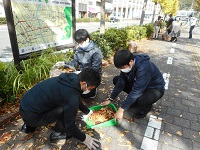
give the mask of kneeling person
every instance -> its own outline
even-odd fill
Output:
[[[41,82],[37,84],[28,91],[22,98],[20,102],[20,114],[22,118],[25,123],[22,127],[22,131],[26,133],[34,132],[37,127],[41,126],[45,126],[52,123],[56,122],[54,130],[50,136],[50,142],[54,143],[61,139],[67,139],[73,137],[79,140],[89,147],[95,149],[98,145],[95,139],[84,133],[79,130],[75,123],[75,119],[79,108],[84,114],[89,114],[90,110],[82,103],[80,99],[83,92],[89,91],[99,86],[101,78],[98,72],[91,68],[87,68],[82,70],[78,75],[74,73],[64,73],[57,77],[50,78]]]
[[[114,61],[115,67],[121,69],[120,76],[118,76],[114,77],[113,82],[115,86],[112,92],[110,97],[106,101],[102,103],[102,105],[106,105],[116,98],[121,91],[125,91],[128,95],[125,100],[121,105],[121,106],[118,110],[118,111],[115,115],[115,120],[118,119],[122,119],[124,110],[128,110],[131,106],[135,105],[136,106],[138,111],[137,112],[134,117],[137,118],[142,118],[146,116],[149,111],[151,111],[152,105],[154,103],[160,99],[163,95],[165,90],[164,88],[165,84],[163,77],[161,73],[154,63],[150,61],[150,57],[149,56],[144,54],[140,55],[133,55],[130,51],[126,50],[121,50],[116,52],[114,56]]]

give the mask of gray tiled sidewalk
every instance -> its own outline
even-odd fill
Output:
[[[98,149],[109,150],[122,150],[126,149],[133,150],[139,149],[146,144],[148,149],[157,150],[179,150],[200,149],[200,79],[199,66],[200,58],[198,53],[200,50],[198,43],[200,41],[195,35],[193,40],[187,39],[188,34],[187,32],[183,32],[177,43],[166,42],[157,40],[149,41],[142,41],[139,48],[139,53],[145,53],[150,55],[152,61],[160,68],[161,72],[170,74],[168,90],[166,90],[164,97],[154,105],[152,110],[145,119],[136,119],[132,120],[134,110],[125,111],[125,117],[120,125],[109,127],[99,128],[88,130],[86,131],[84,123],[77,117],[77,124],[83,131],[101,140],[101,147]],[[20,132],[20,128],[23,123],[21,119],[17,118],[0,129],[0,136],[5,132],[12,135],[6,144],[1,144],[0,149],[6,150],[9,149],[40,149],[44,150],[63,149],[77,149],[86,150],[85,146],[75,139],[71,139],[66,141],[65,145],[57,146],[52,146],[49,142],[49,135],[51,132],[51,127],[41,127],[32,135],[26,135]],[[106,98],[109,94],[113,87],[112,80],[113,76],[119,74],[119,71],[113,65],[111,65],[103,70],[103,79],[102,83],[98,89],[98,96],[95,102],[88,100],[86,105],[92,106],[97,104]],[[155,128],[152,136],[151,133],[147,133],[147,124],[149,129],[152,129],[149,120],[151,115],[160,117],[163,120],[155,119],[158,126],[161,124],[161,128]],[[114,103],[119,106],[121,100],[125,100],[126,93],[121,93]],[[172,64],[167,64],[168,57],[172,57]],[[173,47],[175,53],[171,53]],[[148,140],[154,138],[155,139],[149,142]],[[143,138],[149,136],[149,138]]]

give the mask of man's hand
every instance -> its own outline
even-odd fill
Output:
[[[120,107],[116,113],[114,119],[116,123],[117,119],[118,121],[123,118],[124,109],[123,109]]]
[[[96,150],[98,146],[99,147],[100,146],[96,143],[99,142],[97,139],[91,137],[90,135],[86,134],[85,133],[86,137],[85,141],[81,142],[83,143],[90,149],[92,149]]]
[[[84,122],[86,122],[87,119],[89,115],[93,113],[93,111],[91,109],[90,112],[86,115],[82,115],[82,117],[81,117]]]

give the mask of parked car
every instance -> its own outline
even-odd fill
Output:
[[[118,20],[116,17],[110,17],[110,23],[114,23],[119,21]]]

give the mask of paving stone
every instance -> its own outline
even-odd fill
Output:
[[[174,136],[173,134],[173,145],[174,147],[186,150],[192,150],[193,149],[193,145],[192,140],[178,136]]]
[[[167,106],[173,108],[174,108],[175,105],[174,102],[170,102],[165,100],[166,101],[162,101],[161,103],[163,106]]]
[[[191,124],[191,129],[193,130],[200,131],[200,122],[198,121],[194,122],[196,121],[192,121]]]
[[[174,124],[184,127],[188,127],[189,129],[190,125],[190,121],[189,120],[177,117],[174,117]]]
[[[188,138],[195,141],[200,142],[200,138],[199,133],[198,131],[194,131],[192,130],[187,128],[183,128],[183,137]]]
[[[184,111],[188,111],[189,107],[189,106],[181,104],[183,103],[181,102],[175,102],[175,109],[184,110]]]
[[[189,112],[199,115],[197,114],[200,114],[200,108],[192,107],[194,106],[189,106]]]
[[[174,116],[167,114],[161,114],[160,117],[164,120],[161,122],[170,123],[168,124],[173,124],[174,122]]]
[[[180,116],[181,114],[181,110],[172,108],[168,108],[168,109],[167,113],[174,116]]]
[[[182,118],[185,118],[192,121],[198,121],[198,116],[196,114],[187,112],[185,111],[183,111],[182,114]]]
[[[168,132],[162,131],[161,131],[159,139],[159,142],[164,143],[168,145],[172,145],[173,143],[173,142],[172,139],[173,141],[172,136],[170,136],[166,133]]]
[[[170,124],[166,124],[165,126],[165,130],[163,131],[168,132],[172,134],[177,134],[177,132],[181,132],[182,134],[183,130],[183,127],[175,125]]]
[[[195,104],[194,102],[189,100],[184,100],[183,98],[182,102],[184,105],[193,106],[194,108]]]
[[[180,150],[180,149],[168,144],[162,144],[161,148],[162,146],[162,150]]]
[[[193,144],[194,148],[198,148],[198,150],[200,149],[200,143],[195,141],[193,141]]]

